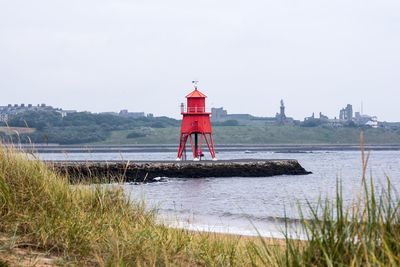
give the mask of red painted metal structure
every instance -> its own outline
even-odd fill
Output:
[[[196,89],[186,96],[187,100],[187,105],[186,109],[183,103],[181,105],[181,113],[183,116],[181,127],[180,139],[178,151],[177,160],[181,160],[184,152],[185,152],[187,140],[189,139],[193,154],[193,157],[195,161],[199,160],[203,154],[201,150],[202,144],[204,139],[210,152],[212,160],[216,160],[216,155],[212,135],[212,128],[210,118],[211,113],[206,111],[205,102],[206,96],[197,89],[197,82],[193,82]]]

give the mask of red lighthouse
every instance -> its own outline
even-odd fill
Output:
[[[187,104],[186,109],[183,103],[181,105],[181,113],[183,117],[180,136],[180,141],[178,151],[177,160],[181,160],[183,152],[184,152],[187,140],[189,139],[193,154],[194,161],[198,161],[202,155],[201,146],[202,146],[203,138],[207,145],[211,155],[212,160],[216,160],[214,145],[212,137],[212,128],[210,118],[211,113],[206,112],[205,101],[206,96],[197,89],[197,81],[193,81],[195,90],[186,96],[187,100]]]

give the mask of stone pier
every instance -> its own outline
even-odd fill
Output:
[[[165,161],[103,162],[96,161],[88,162],[48,162],[49,165],[54,167],[58,171],[62,173],[66,173],[75,181],[92,179],[96,178],[103,182],[118,180],[128,182],[151,182],[159,180],[162,178],[194,178],[227,177],[266,177],[280,175],[305,175],[310,173],[299,164],[297,160],[289,159],[266,160],[264,159],[247,159],[245,160],[236,160],[202,161],[197,162],[189,161]]]

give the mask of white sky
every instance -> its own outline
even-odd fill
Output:
[[[396,0],[274,0],[249,0],[245,1],[227,0],[169,0],[34,0],[0,0],[0,105],[11,103],[45,103],[62,108],[95,111],[118,111],[126,108],[132,111],[140,111],[179,118],[179,104],[192,89],[191,80],[198,79],[201,91],[208,95],[207,106],[224,107],[231,113],[249,113],[261,116],[273,116],[279,109],[279,102],[282,97],[287,107],[287,115],[300,119],[320,111],[331,117],[338,116],[339,109],[351,102],[358,111],[363,100],[365,113],[378,116],[379,120],[400,121],[400,1]]]

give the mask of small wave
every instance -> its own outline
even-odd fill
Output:
[[[282,223],[286,222],[291,223],[300,223],[302,220],[299,218],[280,217],[278,216],[263,216],[251,215],[243,213],[238,213],[224,212],[219,216],[224,217],[238,219],[247,219],[251,221],[255,221],[260,222],[264,221],[273,222],[277,222]]]
[[[276,151],[273,153],[280,154],[310,154],[314,153],[313,151],[309,151],[293,150],[283,150],[281,151]]]
[[[193,211],[189,209],[181,209],[169,208],[165,208],[161,210],[164,212],[171,213],[186,214],[193,214]]]
[[[149,184],[166,183],[171,181],[166,177],[155,177],[155,178],[147,180],[141,181],[135,181],[125,183],[128,185],[138,185]]]

